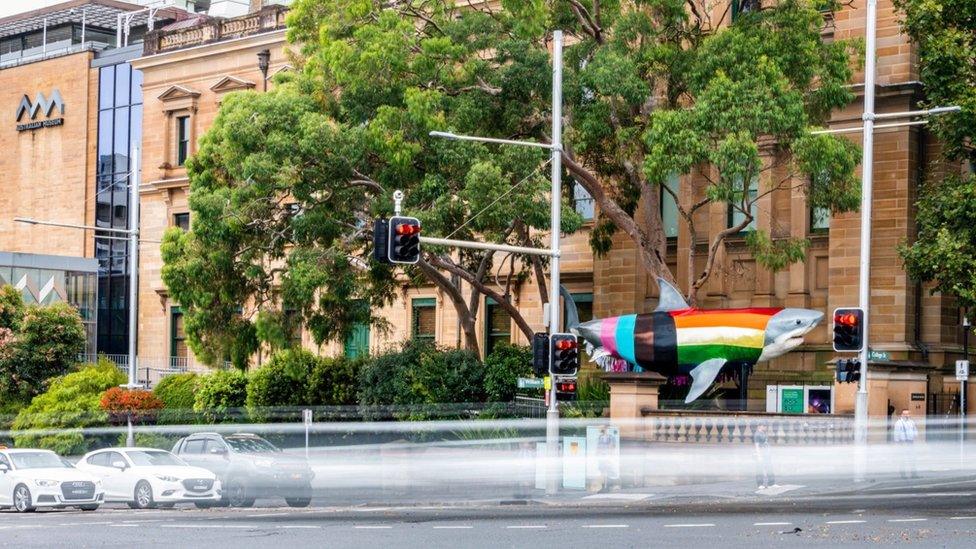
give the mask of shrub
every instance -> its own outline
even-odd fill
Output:
[[[351,359],[344,357],[319,359],[309,378],[308,385],[308,396],[310,404],[318,406],[348,406],[357,404],[357,386],[361,369],[368,359],[361,358]]]
[[[395,417],[402,419],[424,419],[430,417],[430,407],[421,408],[417,405],[448,403],[479,402],[484,401],[484,367],[476,355],[468,350],[439,350],[431,343],[408,341],[401,350],[381,355],[364,365],[360,379],[358,396],[362,415],[368,418],[378,418],[377,406],[392,405],[403,407],[395,412]]]
[[[194,411],[202,413],[206,420],[212,422],[230,417],[245,406],[247,391],[247,376],[239,370],[223,370],[211,373],[201,377],[194,403]]]
[[[181,424],[193,422],[195,415],[193,411],[196,392],[201,378],[196,373],[185,373],[166,376],[154,387],[153,394],[162,401],[164,408],[160,411],[157,422],[163,424]]]
[[[101,395],[108,389],[126,382],[126,376],[110,361],[102,359],[96,364],[85,366],[81,370],[53,379],[47,391],[33,398],[30,404],[18,414],[13,424],[15,442],[17,446],[50,449],[62,454],[79,454],[87,452],[91,446],[100,443],[96,437],[85,438],[81,433],[36,433],[30,431],[46,429],[70,429],[105,425],[108,416],[99,406]]]
[[[130,416],[133,423],[149,423],[153,422],[164,405],[151,391],[143,390],[132,390],[119,387],[111,387],[102,394],[99,402],[100,408],[108,413],[110,421],[117,424],[125,424]]]
[[[485,376],[484,385],[489,400],[493,402],[509,402],[513,400],[517,391],[517,381],[519,377],[528,377],[532,372],[532,353],[530,348],[526,347],[506,345],[500,345],[494,349],[485,361]]]
[[[6,329],[15,332],[19,330],[25,307],[21,293],[12,286],[8,285],[3,285],[0,289],[0,329]]]
[[[266,422],[270,417],[262,409],[274,407],[294,407],[308,404],[308,389],[309,377],[319,359],[309,351],[302,349],[289,349],[274,354],[268,362],[250,374],[247,385],[246,405],[253,419]]]
[[[0,321],[10,326],[0,327],[0,400],[26,402],[43,391],[47,379],[67,373],[85,347],[86,339],[85,331],[78,312],[68,304],[56,303],[49,306],[30,306],[22,309],[7,289],[0,294]],[[18,311],[24,311],[19,321],[14,318]]]
[[[135,446],[140,447],[161,449],[169,451],[180,437],[175,435],[167,435],[151,432],[136,432],[134,437],[135,441]],[[127,446],[127,433],[121,433],[115,442],[116,446]]]

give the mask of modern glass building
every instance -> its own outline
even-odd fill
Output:
[[[116,62],[115,58],[95,59],[92,66],[99,71],[95,221],[97,227],[116,229],[128,229],[130,171],[132,147],[141,144],[142,120],[142,72],[132,69],[128,62]],[[97,347],[99,352],[110,354],[122,354],[128,351],[128,241],[118,238],[119,233],[95,231],[95,256],[98,262],[98,316]]]

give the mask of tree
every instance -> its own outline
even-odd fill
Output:
[[[897,0],[896,5],[904,14],[903,27],[918,47],[920,77],[925,88],[927,106],[962,106],[961,113],[932,117],[929,127],[944,145],[942,161],[945,167],[967,159],[970,165],[969,173],[949,173],[941,180],[935,177],[926,183],[917,206],[918,233],[914,243],[902,245],[899,250],[908,273],[914,280],[934,282],[933,291],[956,297],[960,306],[973,307],[976,302],[976,226],[973,212],[976,208],[976,181],[971,168],[976,162],[976,65],[972,54],[976,47],[976,6],[971,2],[956,0],[929,2],[914,0]],[[943,174],[948,170],[935,170],[936,176]]]
[[[106,390],[126,382],[126,376],[109,360],[101,360],[96,364],[90,364],[77,371],[53,379],[48,389],[31,400],[30,404],[19,412],[13,424],[15,444],[19,447],[51,449],[63,455],[80,455],[87,452],[95,439],[76,431],[65,431],[87,427],[104,426],[108,416],[100,407],[101,396]]]
[[[31,305],[25,307],[18,292],[8,286],[0,290],[0,396],[4,401],[25,403],[44,390],[46,380],[66,373],[85,349],[86,334],[78,312],[68,304],[58,303],[47,306]]]
[[[976,164],[976,143],[973,138],[976,134],[976,62],[973,57],[976,46],[976,4],[968,0],[942,0],[935,2],[924,0],[895,0],[896,7],[904,14],[903,29],[917,46],[919,75],[925,91],[924,106],[961,106],[962,112],[930,118],[929,127],[939,138],[945,147],[945,156],[951,160],[966,159]]]

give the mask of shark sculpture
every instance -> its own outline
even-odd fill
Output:
[[[665,375],[688,374],[694,379],[685,403],[695,401],[710,387],[726,363],[751,364],[781,356],[802,344],[804,336],[820,323],[824,316],[823,312],[798,308],[750,308],[705,310],[690,307],[676,288],[659,277],[660,297],[658,306],[652,313],[625,315],[579,323],[576,307],[567,290],[560,288],[567,306],[568,329],[583,340],[594,362],[607,369],[616,360],[621,359],[646,371],[653,371]]]

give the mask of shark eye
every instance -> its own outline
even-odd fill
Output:
[[[799,319],[798,318],[795,322],[796,325],[799,325],[803,322]]]

